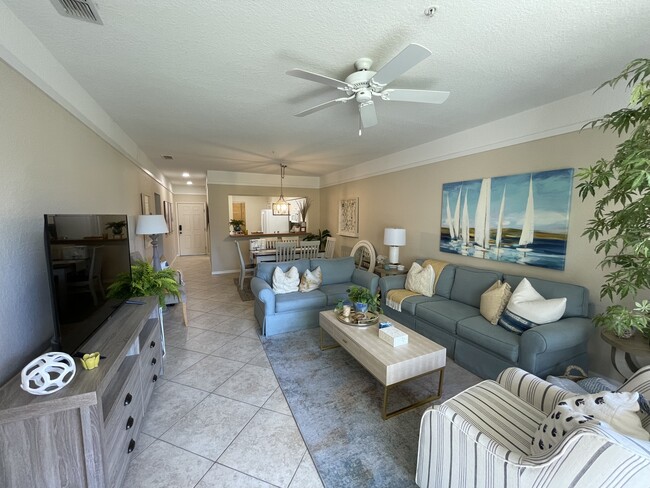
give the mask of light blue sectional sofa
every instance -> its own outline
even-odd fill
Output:
[[[588,316],[588,290],[581,286],[533,278],[528,278],[533,287],[546,299],[567,297],[566,311],[559,321],[534,327],[520,335],[510,332],[497,325],[493,325],[482,316],[479,310],[481,294],[497,280],[506,280],[513,291],[524,276],[505,274],[491,270],[448,264],[441,273],[433,297],[417,296],[407,298],[402,304],[400,312],[387,307],[385,302],[386,294],[390,289],[404,289],[406,276],[386,276],[379,281],[382,297],[382,305],[385,314],[445,347],[448,355],[458,364],[484,378],[495,379],[502,370],[514,365],[543,378],[550,374],[562,374],[568,365],[578,365],[587,369],[587,344],[593,325]]]
[[[319,311],[333,309],[341,299],[347,299],[347,289],[351,286],[363,286],[376,293],[379,277],[373,273],[360,269],[356,269],[353,256],[336,259],[302,259],[285,262],[263,262],[258,264],[255,274],[251,281],[251,289],[255,297],[254,313],[264,335],[268,336],[281,333],[319,326]],[[310,292],[295,292],[276,295],[273,291],[273,273],[276,267],[280,267],[284,273],[293,266],[297,267],[301,277],[306,269],[314,270],[320,266],[323,280],[320,288]]]

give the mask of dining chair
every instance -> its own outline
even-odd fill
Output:
[[[320,241],[304,241],[304,240],[300,242],[300,258],[313,259],[317,258],[318,256],[320,245]]]
[[[270,238],[266,238],[265,241],[266,249],[275,249],[276,245],[278,241],[277,237],[274,237]]]
[[[299,236],[284,236],[280,238],[282,242],[294,242],[298,245],[300,241]]]
[[[239,256],[240,263],[240,267],[239,286],[240,290],[243,290],[244,282],[246,273],[251,273],[251,277],[253,275],[255,266],[253,264],[249,264],[245,263],[242,252],[241,251],[240,242],[236,240],[235,242]]]
[[[324,257],[327,259],[332,259],[334,255],[335,246],[336,238],[331,237],[327,237],[326,239],[325,252]]]
[[[80,280],[68,282],[68,286],[73,289],[77,289],[83,292],[88,292],[91,294],[94,305],[99,305],[98,292],[99,291],[103,299],[105,294],[102,282],[101,275],[103,260],[103,246],[97,246],[92,248],[92,253],[87,276]]]
[[[276,262],[292,261],[296,259],[296,252],[297,242],[278,242],[276,245]]]

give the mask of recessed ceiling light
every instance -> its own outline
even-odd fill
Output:
[[[187,178],[190,176],[188,172],[183,172],[182,175],[182,177]]]
[[[193,184],[192,181],[187,181],[186,184],[188,185],[192,185]]]

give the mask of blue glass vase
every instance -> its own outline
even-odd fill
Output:
[[[356,302],[355,305],[355,310],[358,312],[362,313],[366,313],[368,310],[368,304],[366,303]]]

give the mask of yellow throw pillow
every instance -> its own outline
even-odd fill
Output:
[[[406,289],[429,297],[433,296],[433,289],[435,274],[432,266],[428,265],[423,268],[416,262],[414,262],[411,267],[407,275],[405,286]]]
[[[305,271],[300,281],[299,290],[301,292],[309,292],[318,289],[322,283],[322,271],[319,265],[313,272],[308,269]]]
[[[481,295],[480,304],[480,314],[493,325],[497,325],[499,319],[507,305],[512,294],[508,283],[497,280],[492,286]]]

